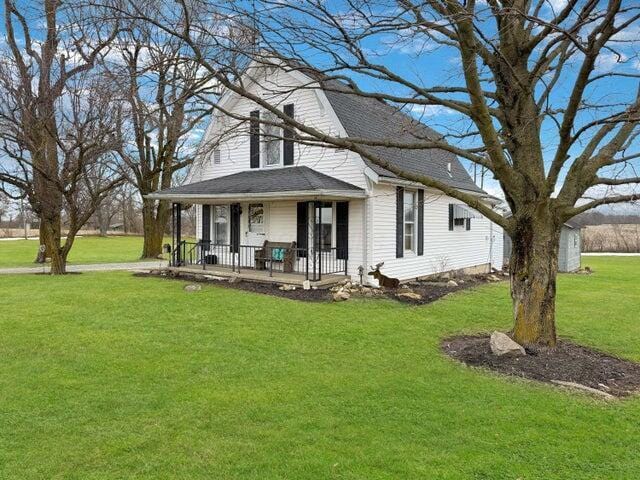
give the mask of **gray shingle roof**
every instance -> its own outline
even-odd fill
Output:
[[[349,93],[349,87],[336,81],[321,82],[325,84],[324,91],[336,114],[349,136],[380,140],[388,139],[400,142],[413,143],[426,138],[431,140],[440,139],[441,135],[394,107],[380,100]],[[456,188],[480,192],[484,192],[473,181],[454,153],[438,149],[414,150],[384,147],[365,147],[371,154],[411,173],[424,175]],[[367,164],[378,174],[385,177],[398,178],[395,174],[364,159]],[[448,164],[451,164],[451,176],[448,171]]]
[[[292,167],[242,171],[244,172],[184,185],[155,192],[153,196],[173,195],[178,196],[240,194],[247,193],[258,194],[294,191],[307,191],[311,192],[324,190],[339,191],[350,191],[363,192],[361,188],[340,180],[318,172],[306,166],[294,166]]]

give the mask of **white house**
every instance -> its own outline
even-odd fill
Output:
[[[384,262],[382,272],[403,281],[451,270],[501,268],[503,258],[502,229],[460,202],[439,192],[399,177],[350,151],[296,142],[292,131],[262,123],[277,118],[244,97],[228,92],[221,100],[220,107],[232,115],[215,114],[203,138],[205,154],[192,169],[185,185],[153,193],[152,198],[170,200],[174,206],[174,263],[184,267],[240,271],[250,275],[280,275],[279,280],[306,279],[316,281],[348,275],[354,280],[372,282],[372,277],[366,275],[369,266]],[[297,70],[257,67],[249,69],[245,82],[251,82],[249,89],[300,122],[332,135],[411,140],[418,136],[435,137],[434,131],[381,101],[352,95],[346,86],[333,81],[331,88],[321,87],[310,73]],[[380,157],[409,171],[426,175],[478,196],[492,206],[497,200],[477,187],[455,155],[441,150],[403,150],[370,146]],[[183,204],[195,205],[197,210],[197,243],[183,242],[180,232],[179,212]],[[233,119],[234,115],[251,121]]]

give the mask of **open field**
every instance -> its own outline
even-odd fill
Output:
[[[461,292],[427,306],[413,307],[390,300],[351,300],[340,304],[299,302],[206,285],[200,292],[184,292],[184,282],[133,277],[125,272],[57,276],[0,276],[0,357],[0,479],[70,478],[85,479],[135,478],[244,479],[394,478],[483,479],[632,479],[640,470],[640,397],[607,403],[545,385],[501,377],[456,363],[439,351],[439,340],[454,333],[509,328],[510,306],[506,283],[486,285],[474,291]],[[559,330],[563,336],[640,362],[640,258],[588,258],[595,275],[562,275],[559,284]]]
[[[80,264],[103,263],[115,263],[134,262],[139,260],[142,250],[143,241],[141,236],[119,236],[109,237],[87,236],[77,238],[69,254],[69,263]],[[39,244],[37,240],[12,240],[10,241],[0,241],[0,268],[34,266],[34,261]]]
[[[640,224],[605,224],[603,225],[589,225],[583,229],[582,239],[584,252],[605,252],[628,253],[640,253]]]

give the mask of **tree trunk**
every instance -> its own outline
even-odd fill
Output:
[[[60,218],[48,219],[41,218],[41,232],[43,235],[42,241],[46,248],[46,254],[51,257],[50,272],[53,275],[61,275],[66,273],[66,254],[60,246],[61,239]]]
[[[514,320],[513,339],[521,345],[529,347],[556,347],[555,309],[556,285],[560,229],[543,222],[528,222],[519,225],[512,239],[513,247],[510,262],[511,294],[513,302]]]
[[[43,225],[40,221],[39,234],[39,243],[36,257],[34,263],[44,264],[48,255],[47,249],[41,250],[40,246],[44,244],[46,248],[45,239],[45,235],[43,231]]]
[[[154,201],[143,199],[143,229],[144,235],[143,250],[141,258],[156,258],[162,254],[162,247],[165,230],[169,219],[169,210],[167,202],[160,202],[157,208]]]

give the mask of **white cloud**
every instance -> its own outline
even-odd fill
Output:
[[[598,72],[604,73],[613,71],[617,66],[623,64],[628,61],[628,57],[624,54],[617,54],[612,52],[609,52],[599,55],[596,61],[595,68]]]
[[[453,115],[457,113],[456,111],[450,108],[440,105],[412,105],[409,109],[411,114],[417,117],[432,117],[446,115]]]

